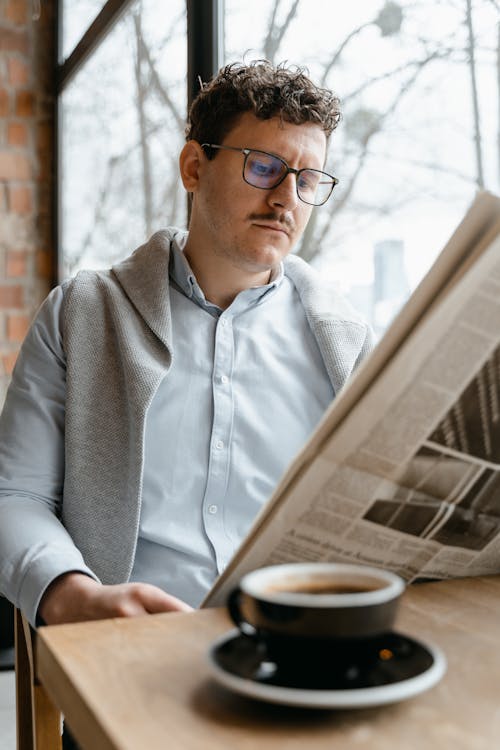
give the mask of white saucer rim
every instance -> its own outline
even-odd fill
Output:
[[[207,654],[208,663],[212,677],[222,685],[244,696],[284,705],[317,708],[366,708],[399,702],[413,697],[424,692],[437,684],[446,672],[447,664],[445,656],[441,649],[433,644],[407,636],[427,649],[433,658],[433,664],[419,675],[388,685],[346,690],[319,690],[276,686],[257,682],[229,673],[217,663],[214,656],[217,649],[228,641],[239,635],[239,630],[233,629],[213,642]]]

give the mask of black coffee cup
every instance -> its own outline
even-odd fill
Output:
[[[317,645],[320,651],[326,642],[372,638],[392,629],[399,601],[405,587],[404,581],[392,572],[367,566],[332,563],[297,563],[267,567],[250,572],[242,578],[238,587],[229,595],[228,606],[230,616],[243,634],[272,645],[273,650],[282,649],[289,650],[307,643],[309,649]]]

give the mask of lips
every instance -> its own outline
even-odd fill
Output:
[[[269,224],[257,222],[254,222],[255,226],[264,229],[269,230],[275,232],[282,233],[288,236],[289,232],[282,224]]]

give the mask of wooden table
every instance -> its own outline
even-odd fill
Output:
[[[261,703],[235,695],[214,683],[209,676],[205,654],[211,641],[229,628],[229,622],[223,610],[206,610],[188,614],[170,614],[41,628],[37,646],[37,675],[55,704],[63,711],[69,726],[84,750],[192,750],[279,749],[406,750],[493,750],[500,747],[500,576],[415,585],[406,592],[398,621],[398,629],[439,645],[448,657],[448,672],[440,683],[431,690],[406,702],[374,709],[333,711],[298,709]]]

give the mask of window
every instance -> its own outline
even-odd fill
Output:
[[[62,4],[62,19],[63,23],[62,34],[62,55],[63,59],[68,57],[76,45],[80,38],[97,16],[105,4],[105,0],[80,0],[76,3],[72,0],[63,0]]]
[[[307,65],[313,79],[334,90],[342,101],[344,116],[340,127],[332,136],[327,170],[341,179],[330,202],[314,212],[299,253],[332,279],[381,332],[432,263],[480,187],[499,191],[498,113],[500,93],[498,79],[500,3],[495,0],[403,0],[372,3],[356,0],[341,5],[314,0],[262,0],[257,6],[239,0],[226,0],[225,39],[227,60],[264,58]]]
[[[177,159],[182,144],[187,106],[186,83],[186,16],[184,0],[172,0],[161,14],[162,24],[158,23],[158,0],[141,0],[132,4],[62,94],[63,147],[62,152],[62,235],[63,276],[71,275],[81,267],[106,267],[127,255],[158,228],[169,224],[184,225],[186,221],[186,203],[178,176]]]
[[[177,162],[187,107],[186,76],[193,91],[198,73],[206,81],[221,62],[262,57],[307,66],[314,80],[333,89],[342,99],[344,118],[332,137],[327,169],[341,179],[329,204],[315,210],[298,252],[334,282],[372,322],[381,333],[433,261],[480,187],[498,191],[500,186],[499,121],[499,0],[382,0],[372,3],[356,0],[342,5],[315,0],[260,0],[252,5],[242,0],[136,0],[132,2],[81,0],[78,11],[65,0],[70,19],[67,32],[73,40],[101,9],[127,5],[127,9],[63,92],[62,255],[65,276],[82,266],[105,266],[127,254],[153,231],[170,223],[186,225],[186,201],[177,177]]]

